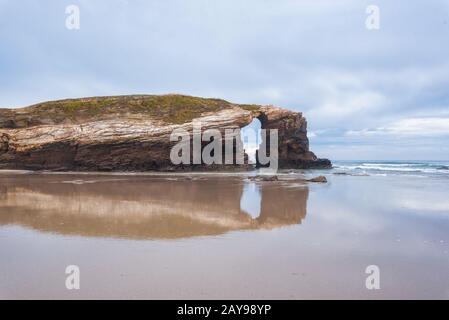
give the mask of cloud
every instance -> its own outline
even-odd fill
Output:
[[[384,106],[385,102],[385,98],[379,93],[367,91],[363,92],[340,92],[342,91],[331,94],[327,94],[326,99],[323,104],[314,109],[309,112],[309,115],[323,118],[342,119],[347,120],[348,117],[353,117],[363,113],[370,112],[371,110],[375,110]]]
[[[440,136],[449,136],[449,116],[444,118],[414,118],[402,119],[392,123],[387,126],[373,129],[354,130],[350,130],[345,133],[346,136],[366,136],[387,135],[391,135],[395,137],[406,136],[431,137]]]
[[[449,152],[439,145],[448,143],[444,125],[440,120],[449,117],[449,36],[448,1],[432,0],[420,2],[377,0],[381,16],[381,30],[369,31],[365,28],[366,8],[370,1],[347,0],[341,1],[327,0],[307,1],[295,0],[257,1],[217,0],[212,2],[207,0],[127,1],[117,0],[79,1],[82,28],[77,32],[65,29],[65,7],[72,1],[49,1],[27,0],[24,4],[11,1],[0,0],[0,107],[18,107],[48,100],[72,97],[143,93],[160,93],[175,92],[210,97],[220,97],[234,102],[272,104],[303,112],[308,120],[312,148],[320,156],[336,154],[346,158],[358,157],[375,144],[383,147],[374,154],[396,155],[395,148],[412,156],[410,145],[419,145],[423,136],[439,136],[433,141],[427,140],[427,152],[438,158],[449,157]],[[391,138],[396,134],[408,137],[402,143]]]

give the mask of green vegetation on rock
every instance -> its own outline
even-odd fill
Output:
[[[260,106],[261,105],[249,104],[240,104],[239,107],[248,111],[255,111],[259,110]]]
[[[129,117],[138,117],[142,119],[148,118],[174,124],[182,124],[209,112],[215,112],[236,106],[248,111],[256,111],[260,106],[247,104],[238,105],[220,99],[204,98],[182,95],[172,94],[168,95],[137,95],[72,99],[60,100],[41,103],[23,109],[10,109],[8,113],[0,113],[0,127],[23,127],[41,124],[71,123],[113,118],[118,116]]]

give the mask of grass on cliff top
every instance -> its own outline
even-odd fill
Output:
[[[28,119],[31,123],[39,118],[39,122],[50,123],[60,123],[67,120],[80,121],[98,118],[107,118],[116,115],[148,115],[149,118],[161,120],[167,123],[180,124],[191,121],[196,118],[207,112],[215,112],[235,106],[238,106],[251,112],[256,110],[260,107],[256,105],[236,105],[221,99],[204,98],[181,95],[142,95],[138,96],[128,96],[100,97],[62,100],[42,103],[23,109],[22,116],[28,115]]]

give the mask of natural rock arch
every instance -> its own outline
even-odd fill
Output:
[[[201,130],[217,129],[224,133],[226,129],[242,128],[256,118],[260,120],[262,129],[277,129],[279,136],[279,157],[278,162],[280,168],[316,168],[331,167],[331,162],[326,159],[319,159],[309,149],[309,142],[307,136],[307,122],[301,113],[271,106],[235,104],[219,99],[210,99],[178,95],[141,95],[133,96],[98,97],[53,101],[16,109],[0,109],[0,168],[11,169],[100,171],[197,170],[250,169],[247,165],[216,165],[212,166],[198,165],[174,165],[170,160],[170,150],[174,143],[170,141],[170,134],[177,128],[192,133],[192,125],[194,121],[201,121],[202,126]]]

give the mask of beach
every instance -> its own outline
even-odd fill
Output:
[[[0,299],[54,299],[303,299],[445,299],[449,298],[449,233],[448,163],[382,162],[335,162],[332,170],[285,170],[278,173],[278,181],[255,181],[247,177],[258,173],[188,173],[184,174],[98,173],[45,173],[6,171],[0,173]],[[69,265],[78,265],[80,270],[80,290],[67,290],[65,268]],[[380,273],[380,289],[368,290],[365,283],[367,277],[366,268],[371,265],[379,266]],[[325,174],[328,183],[310,183],[303,179]]]

